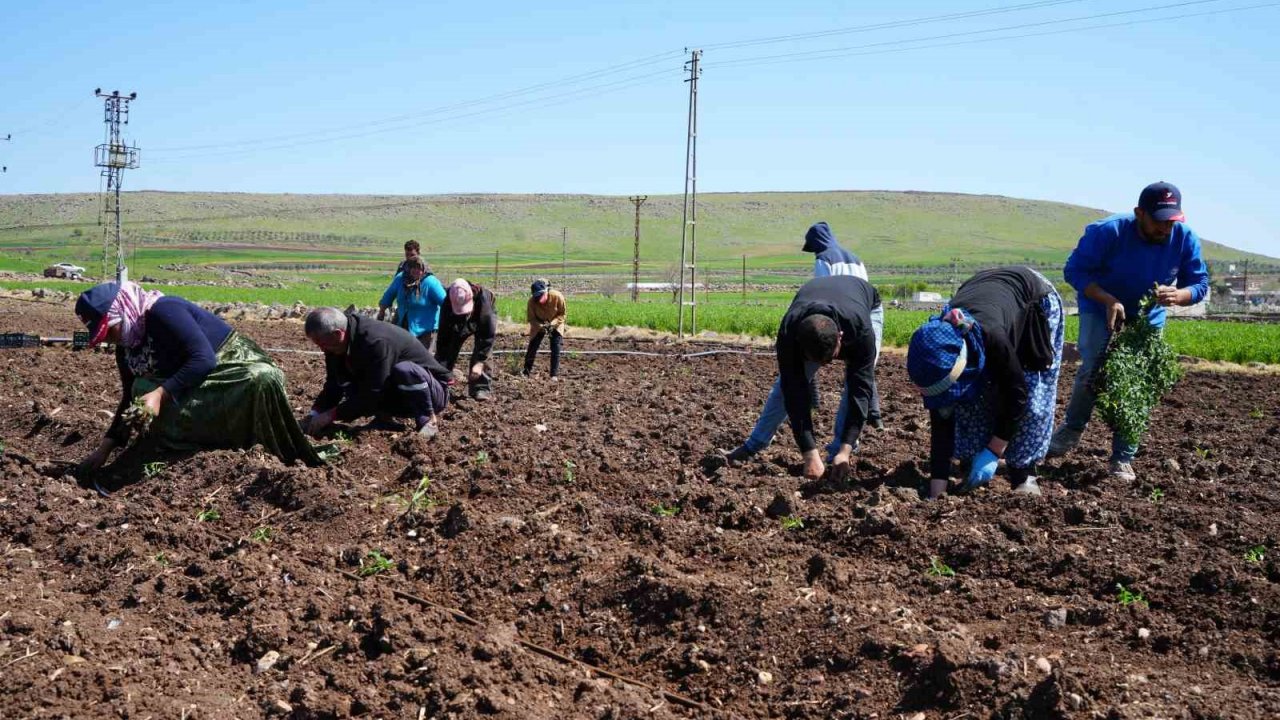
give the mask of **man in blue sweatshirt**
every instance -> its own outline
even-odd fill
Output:
[[[1077,290],[1080,325],[1078,349],[1082,357],[1062,427],[1056,432],[1050,444],[1049,457],[1063,456],[1075,448],[1090,418],[1096,397],[1089,383],[1112,333],[1122,327],[1126,319],[1138,318],[1140,300],[1155,287],[1159,305],[1149,313],[1149,323],[1163,328],[1167,306],[1189,306],[1202,300],[1208,292],[1208,272],[1201,256],[1200,238],[1184,222],[1180,192],[1173,184],[1158,182],[1145,187],[1132,214],[1115,215],[1089,224],[1064,268],[1065,279]],[[1132,481],[1136,476],[1131,464],[1138,447],[1125,442],[1113,435],[1110,469],[1112,476]]]

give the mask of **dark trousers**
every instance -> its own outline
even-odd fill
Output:
[[[543,329],[531,338],[526,352],[524,368],[524,374],[531,374],[538,350],[547,331]],[[563,337],[559,332],[552,330],[550,344],[551,357],[550,366],[550,375],[555,378],[558,374],[559,364]]]
[[[417,338],[424,347],[429,353],[434,353],[434,349],[437,331],[428,331],[417,336]]]
[[[383,410],[392,416],[417,418],[436,415],[445,409],[448,399],[448,394],[443,384],[421,366],[411,361],[403,361],[393,366],[384,393],[387,398]]]
[[[469,336],[441,332],[437,339],[435,354],[436,360],[453,372],[464,343]],[[470,367],[468,367],[468,389],[470,397],[475,397],[478,392],[490,390],[491,377],[486,366],[482,372],[480,378],[473,382],[469,378]]]

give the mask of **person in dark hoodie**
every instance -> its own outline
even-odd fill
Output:
[[[1064,322],[1061,298],[1050,282],[1032,268],[1014,266],[981,271],[962,284],[939,316],[934,316],[915,331],[909,345],[907,371],[930,412],[930,499],[947,491],[953,457],[972,461],[964,488],[970,489],[990,482],[1003,456],[1015,492],[1040,495],[1035,475],[1037,463],[1046,456],[1053,429],[1057,382],[1062,360]]]
[[[145,437],[164,449],[183,450],[250,447],[258,443],[287,463],[323,464],[321,458],[302,433],[288,402],[282,372],[254,342],[211,313],[182,298],[148,290],[129,282],[100,284],[79,295],[74,312],[90,330],[92,346],[104,342],[114,343],[116,364],[121,380],[122,394],[110,426],[100,445],[79,465],[78,472],[87,473],[100,469],[115,448],[129,444],[137,425],[127,419],[133,407],[154,419],[146,424]]]
[[[867,281],[867,270],[858,257],[840,245],[826,222],[820,221],[811,226],[806,233],[803,251],[815,254],[814,277],[852,276]],[[780,381],[773,385],[754,427],[746,441],[725,456],[731,461],[742,462],[761,452],[769,446],[786,417]],[[875,428],[883,428],[879,395],[873,376],[871,401],[867,421]],[[877,357],[881,346],[884,317],[882,305],[872,310],[870,318],[874,332]],[[848,399],[843,397],[837,413],[837,423],[843,423],[848,413]],[[838,445],[834,442],[828,448],[828,461],[838,452]],[[818,367],[814,362],[806,366],[807,375],[812,378]],[[816,388],[812,394],[817,397]]]
[[[430,439],[438,433],[437,417],[447,405],[448,396],[445,386],[451,374],[407,331],[394,325],[355,314],[348,315],[333,307],[313,309],[306,317],[304,328],[307,338],[325,353],[326,379],[303,428],[314,436],[336,420],[347,422],[375,414],[375,429],[399,429],[387,417],[408,417],[415,420],[418,434]]]
[[[486,369],[486,363],[495,342],[497,331],[496,302],[491,290],[458,277],[448,288],[448,301],[442,306],[435,356],[451,372],[455,366],[463,344],[470,337],[475,337],[467,375],[469,396],[478,401],[489,400],[491,378]]]
[[[851,454],[856,447],[870,409],[876,357],[876,337],[871,321],[871,312],[882,305],[877,291],[867,281],[851,276],[831,276],[811,280],[800,288],[780,324],[776,344],[779,379],[784,404],[796,442],[804,456],[804,476],[811,479],[820,478],[826,470],[815,440],[811,413],[813,386],[807,364],[826,365],[837,358],[845,363],[843,406],[847,406],[846,417],[837,419],[832,446],[835,451],[830,457],[832,481],[841,482],[849,475]]]

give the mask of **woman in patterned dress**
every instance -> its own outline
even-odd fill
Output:
[[[932,317],[913,334],[908,351],[908,373],[930,411],[930,498],[936,498],[948,490],[952,458],[971,462],[963,489],[972,489],[990,482],[1002,457],[1015,492],[1039,495],[1035,466],[1045,457],[1053,428],[1057,381],[1061,365],[1064,326],[1061,298],[1050,282],[1032,268],[1016,266],[982,271],[963,283],[940,315]]]

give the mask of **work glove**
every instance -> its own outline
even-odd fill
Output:
[[[999,458],[989,449],[984,448],[974,459],[967,479],[964,485],[965,489],[971,490],[984,485],[991,481],[995,474],[998,466]]]

